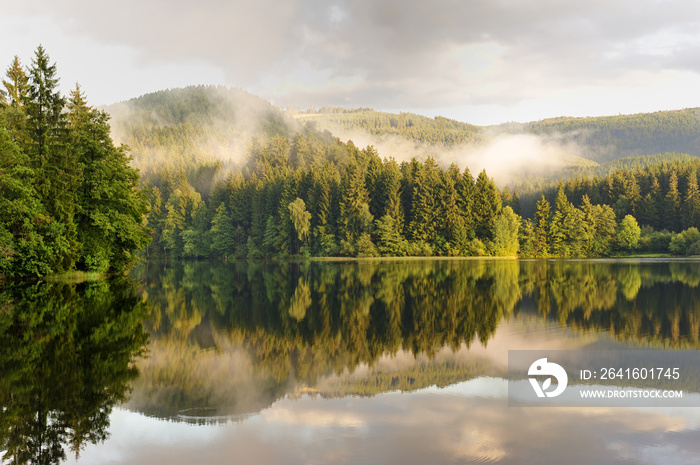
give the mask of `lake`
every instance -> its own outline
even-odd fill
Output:
[[[149,262],[136,269],[131,279],[77,283],[51,282],[0,291],[0,445],[7,463],[152,464],[415,464],[470,463],[527,464],[700,464],[700,408],[691,405],[654,407],[641,402],[631,407],[509,405],[509,350],[605,351],[641,350],[673,357],[681,352],[693,356],[700,346],[700,261],[696,260],[417,260],[280,262]],[[684,378],[690,404],[700,389]],[[618,380],[615,385],[630,387],[635,382]],[[582,388],[571,379],[569,389]]]

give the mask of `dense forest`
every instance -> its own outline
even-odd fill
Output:
[[[577,155],[600,163],[626,157],[674,152],[700,156],[700,109],[696,108],[643,114],[580,118],[562,117],[527,123],[507,123],[496,126],[479,127],[441,117],[432,118],[406,113],[385,113],[366,108],[347,110],[340,108],[325,107],[318,110],[312,109],[297,113],[296,117],[302,121],[314,121],[319,127],[363,130],[376,136],[397,135],[407,139],[450,147],[456,145],[484,143],[501,134],[529,134],[541,136],[553,136],[563,145],[574,145],[581,151]]]
[[[443,117],[432,118],[411,113],[386,113],[364,108],[350,110],[334,107],[323,107],[318,110],[310,109],[304,112],[291,111],[299,121],[316,123],[321,127],[331,129],[344,129],[349,130],[360,129],[377,136],[396,135],[408,140],[431,144],[438,144],[446,147],[465,144],[475,144],[487,139],[482,128]]]
[[[77,85],[66,100],[59,92],[56,65],[52,64],[45,50],[39,46],[30,66],[26,70],[16,56],[8,68],[0,97],[0,279],[23,279],[72,270],[115,272],[123,269],[135,259],[135,253],[150,241],[143,219],[148,210],[148,203],[138,189],[139,173],[129,166],[130,159],[124,147],[115,147],[111,140],[107,114],[89,106],[83,93]]]
[[[609,161],[624,157],[643,155],[651,155],[670,152],[684,153],[700,157],[700,108],[693,108],[675,111],[663,111],[654,113],[600,117],[576,118],[554,118],[522,125],[516,124],[504,125],[505,130],[541,135],[554,134],[560,136],[566,141],[574,142],[583,149],[582,156],[598,162]]]
[[[57,90],[56,68],[40,46],[28,70],[16,58],[7,70],[0,111],[0,275],[10,279],[44,275],[68,270],[119,271],[134,260],[136,251],[145,247],[145,257],[247,259],[298,256],[476,256],[583,257],[641,253],[699,254],[700,197],[697,178],[700,161],[692,155],[674,153],[624,157],[627,141],[648,129],[665,148],[693,139],[694,130],[687,117],[691,110],[624,117],[546,120],[528,125],[508,125],[501,129],[512,132],[584,134],[590,151],[605,145],[613,161],[561,170],[557,177],[513,181],[501,190],[487,172],[472,173],[470,169],[425,156],[409,159],[403,154],[380,153],[372,146],[360,148],[351,141],[344,142],[318,126],[318,118],[335,118],[336,123],[446,146],[484,143],[487,130],[442,118],[427,118],[409,114],[392,115],[367,109],[349,110],[325,108],[313,113],[279,109],[241,90],[202,86],[158,92],[106,108],[114,118],[110,128],[107,112],[90,107],[78,86],[65,99]],[[608,135],[590,139],[607,127]],[[110,136],[130,146],[116,146]]]
[[[224,89],[198,87],[158,95],[153,121],[167,120],[163,126],[152,125],[141,139],[133,126],[129,137],[137,141],[146,140],[163,152],[180,146],[163,136],[185,124],[219,135],[221,126],[216,114],[228,114],[226,121],[236,126],[242,115],[258,114],[262,133],[249,133],[246,154],[225,162],[210,150],[182,162],[178,157],[187,150],[176,151],[176,157],[144,176],[143,183],[150,193],[151,208],[148,223],[155,233],[147,255],[180,258],[264,258],[284,256],[468,256],[585,257],[637,252],[687,254],[695,242],[698,219],[696,212],[697,158],[681,154],[627,157],[591,167],[571,169],[560,174],[570,179],[521,184],[499,190],[485,171],[477,174],[453,165],[445,166],[429,157],[398,163],[370,146],[361,149],[349,141],[343,142],[308,121],[302,126],[298,121],[330,116],[365,128],[374,117],[376,131],[419,129],[439,139],[448,126],[404,114],[397,117],[364,109],[353,111],[328,108],[292,119],[281,111],[257,102],[265,111],[240,111]],[[208,112],[212,100],[234,103],[225,111]],[[183,147],[203,148],[199,136],[189,136]],[[149,103],[142,97],[131,104],[145,112]],[[663,208],[667,196],[673,208]]]

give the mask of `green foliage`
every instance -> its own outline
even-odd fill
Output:
[[[673,235],[668,248],[670,252],[675,255],[689,255],[689,248],[699,241],[700,241],[700,233],[696,227],[692,227],[677,234]]]
[[[111,410],[126,401],[130,385],[139,375],[133,363],[135,358],[144,354],[148,336],[141,323],[146,314],[144,301],[135,293],[135,284],[123,279],[79,284],[39,283],[26,288],[6,287],[0,293],[0,411],[0,447],[5,459],[17,463],[60,463],[69,451],[77,456],[89,444],[103,441],[108,437]]]
[[[635,218],[630,215],[626,215],[620,223],[617,233],[617,245],[624,250],[630,251],[636,248],[641,234],[641,230]]]
[[[515,214],[510,206],[506,206],[501,212],[494,223],[493,246],[495,256],[515,256],[518,251],[519,245],[518,241],[521,218]]]
[[[447,147],[464,144],[471,144],[479,142],[485,139],[481,128],[439,116],[434,118],[408,113],[393,114],[362,108],[349,110],[340,108],[325,107],[316,112],[312,110],[294,116],[299,120],[305,122],[310,122],[332,131],[337,129],[346,130],[364,130],[373,135],[382,136],[392,135],[399,136],[409,140],[433,144],[439,144]]]
[[[26,75],[16,57],[7,72],[8,79],[2,82],[10,95],[8,105],[0,110],[0,239],[0,279],[26,279],[74,269],[78,270],[119,273],[135,261],[135,252],[148,244],[151,239],[143,225],[149,204],[138,188],[139,174],[129,166],[130,159],[124,147],[115,147],[111,141],[107,115],[88,106],[80,89],[76,87],[68,103],[59,93],[56,67],[40,45],[36,51],[32,65]]]
[[[311,214],[306,209],[304,201],[297,197],[295,201],[291,202],[288,207],[290,211],[291,220],[297,233],[299,241],[303,243],[306,241],[309,235]]]

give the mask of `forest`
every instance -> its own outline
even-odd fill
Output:
[[[65,99],[58,90],[57,69],[41,46],[26,69],[17,56],[6,70],[0,105],[0,278],[25,279],[74,270],[107,273],[122,272],[139,257],[183,259],[262,259],[288,257],[490,256],[536,258],[601,257],[640,254],[700,255],[700,193],[697,182],[700,162],[693,152],[647,154],[632,149],[654,135],[658,148],[683,147],[700,133],[689,119],[694,110],[604,118],[563,118],[500,128],[512,132],[546,133],[559,130],[566,138],[586,134],[586,150],[593,152],[605,145],[607,162],[563,169],[548,178],[511,180],[508,186],[498,186],[485,170],[473,174],[468,167],[448,164],[427,154],[409,159],[401,154],[379,153],[372,145],[361,148],[318,127],[321,119],[333,118],[337,124],[447,146],[485,143],[490,134],[485,129],[442,118],[331,108],[305,111],[278,108],[239,89],[203,86],[157,92],[102,109],[90,107],[78,85]]]
[[[58,90],[57,68],[41,45],[28,68],[23,67],[17,56],[8,68],[0,97],[0,280],[29,279],[67,271],[118,272],[132,263],[138,253],[150,240],[144,220],[149,205],[138,187],[140,175],[129,165],[130,159],[125,147],[116,147],[111,140],[107,114],[88,105],[84,94],[77,85],[66,99]]]

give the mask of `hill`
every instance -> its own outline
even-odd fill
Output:
[[[184,88],[159,91],[106,107],[106,111],[112,116],[112,135],[115,140],[130,147],[133,158],[132,164],[148,177],[160,168],[173,168],[195,169],[203,164],[218,163],[231,166],[239,164],[245,157],[249,145],[255,137],[287,136],[297,131],[300,125],[278,108],[266,101],[242,90],[211,86],[195,86]]]
[[[429,144],[436,144],[446,147],[451,147],[464,144],[478,144],[485,139],[483,128],[443,117],[439,116],[432,118],[411,113],[387,113],[364,108],[354,109],[346,109],[334,107],[325,107],[316,112],[310,112],[298,113],[293,116],[301,122],[312,122],[323,128],[335,133],[341,133],[346,131],[363,130],[374,136],[397,136],[411,141]]]
[[[409,113],[385,113],[363,108],[352,110],[326,108],[312,114],[300,113],[294,116],[301,121],[312,121],[320,128],[336,132],[362,131],[377,137],[397,136],[413,142],[427,143],[450,149],[462,145],[482,147],[506,136],[531,135],[542,139],[549,145],[558,145],[563,153],[574,155],[599,163],[616,160],[620,158],[676,152],[700,156],[700,108],[642,114],[584,118],[561,117],[526,123],[509,123],[497,126],[479,127],[441,117],[429,118]]]
[[[625,157],[673,152],[700,156],[700,108],[689,109],[641,114],[582,118],[556,118],[519,125],[508,125],[508,130],[538,135],[561,135],[564,142],[574,143],[580,147],[582,156],[598,162],[610,161]]]
[[[521,184],[523,176],[534,182],[608,172],[614,165],[598,168],[598,164],[634,157],[671,153],[700,156],[700,108],[644,114],[581,118],[561,117],[526,123],[509,123],[497,126],[481,127],[442,117],[433,118],[411,113],[388,113],[366,108],[348,109],[336,107],[324,107],[301,112],[281,109],[260,98],[239,89],[208,86],[197,86],[160,91],[107,107],[106,111],[112,115],[112,130],[114,139],[129,146],[134,159],[132,164],[148,178],[161,168],[175,167],[189,171],[201,170],[202,165],[209,165],[208,173],[219,172],[224,165],[234,170],[244,164],[253,140],[268,139],[277,135],[289,138],[303,130],[325,135],[324,139],[332,140],[331,134],[344,141],[352,140],[358,148],[373,144],[381,157],[394,157],[398,162],[431,156],[445,167],[454,162],[461,168],[468,166],[473,173],[485,169],[501,184]],[[638,162],[645,165],[653,160]]]

